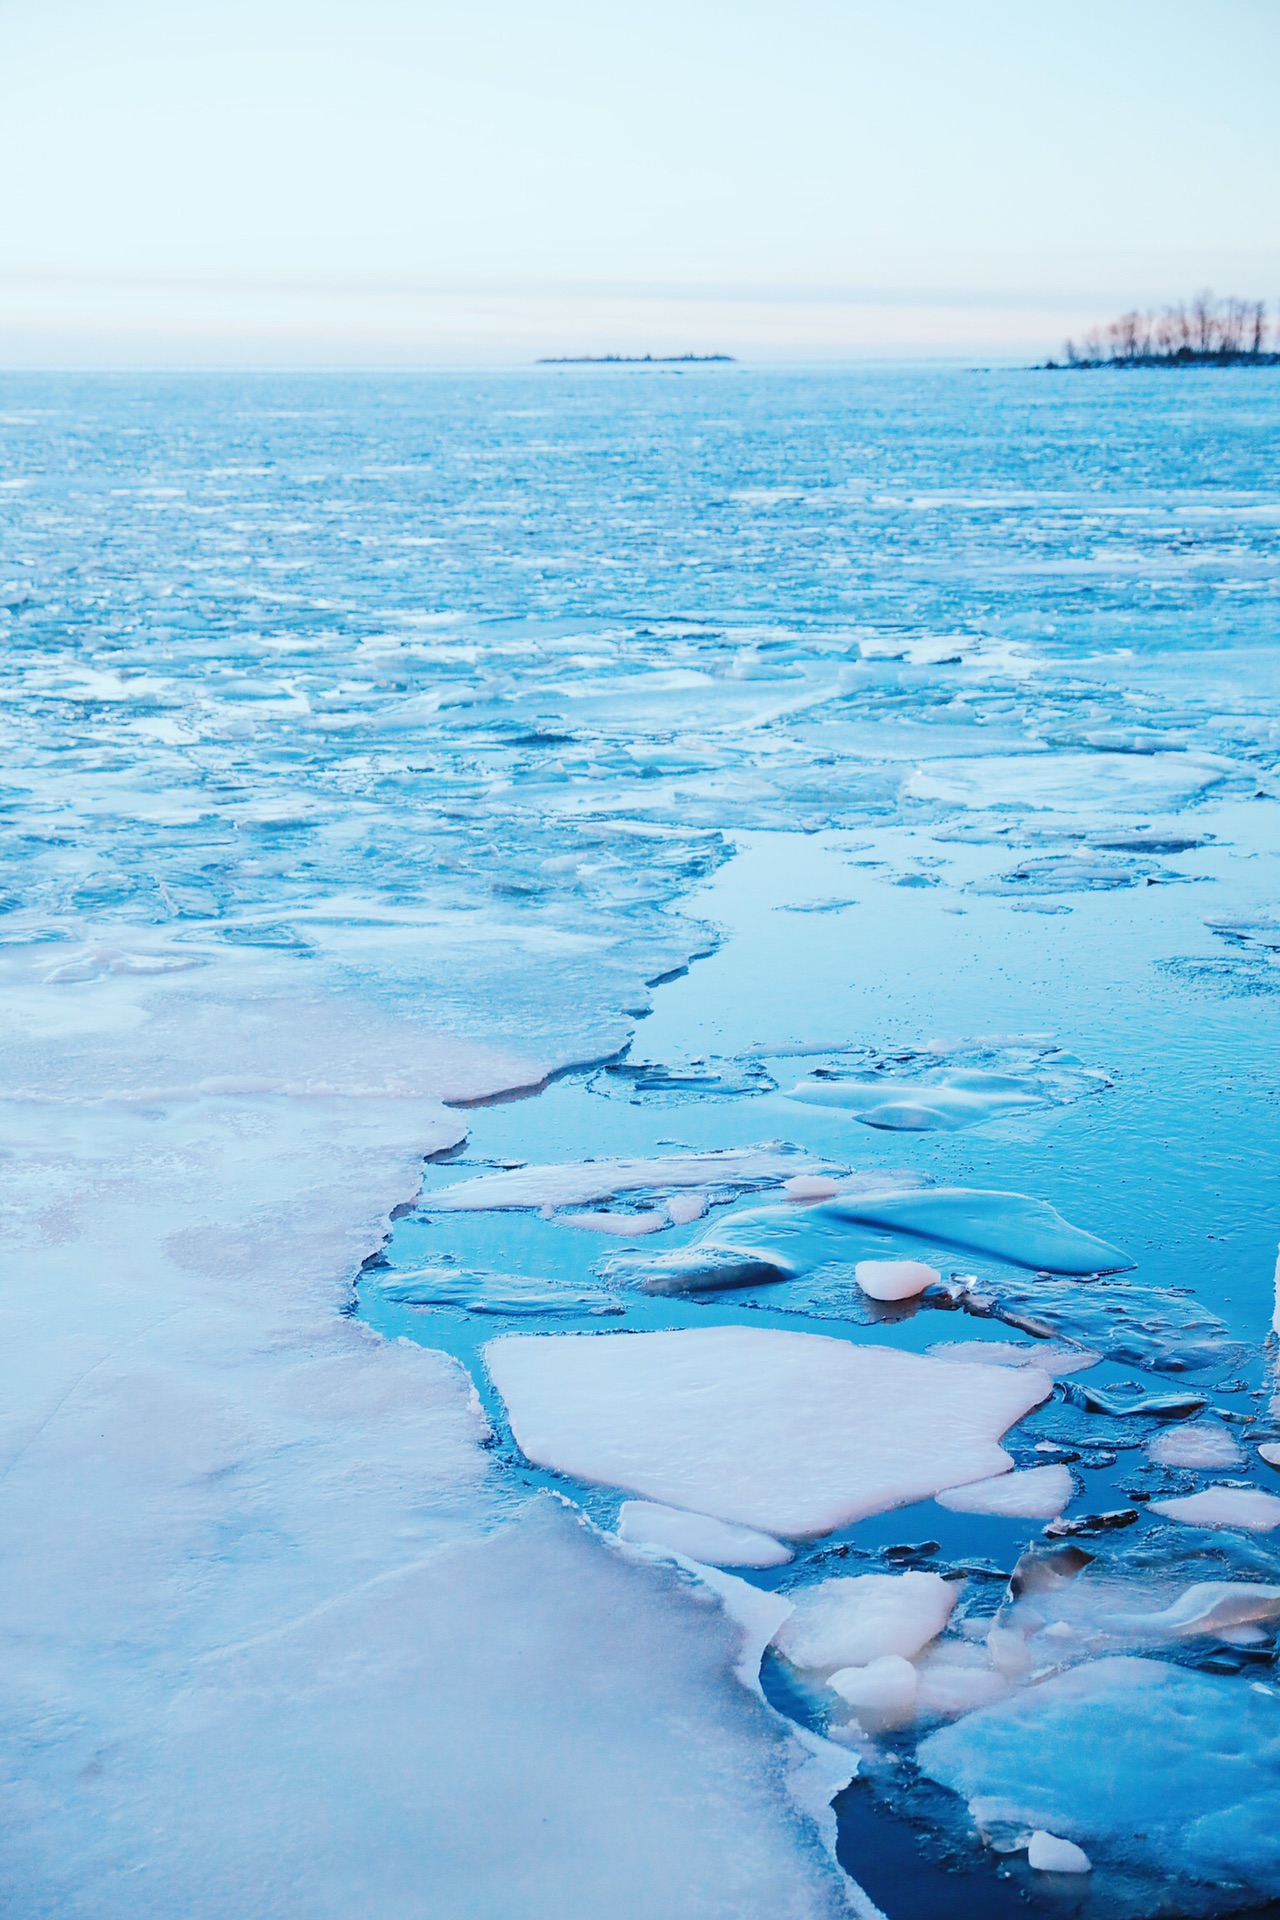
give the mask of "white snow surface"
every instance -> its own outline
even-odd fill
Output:
[[[0,1775],[8,1816],[0,1861],[0,1905],[35,1920],[79,1912],[101,1920],[345,1920],[358,1911],[404,1920],[447,1913],[822,1916],[845,1912],[852,1894],[785,1782],[813,1756],[734,1676],[741,1636],[718,1598],[673,1567],[630,1564],[564,1511],[498,1482],[475,1390],[457,1362],[417,1344],[385,1342],[344,1313],[354,1274],[419,1184],[422,1155],[458,1141],[466,1122],[442,1103],[538,1082],[550,1066],[430,1033],[386,1001],[289,988],[288,961],[186,948],[201,964],[52,969],[38,947],[0,955],[0,984],[11,1018],[0,1064],[0,1157],[6,1174],[0,1257],[0,1532],[6,1551],[0,1630],[5,1670]]]
[[[814,1164],[780,1142],[769,1143],[757,1147],[629,1159],[619,1158],[514,1169],[484,1175],[435,1190],[425,1198],[423,1205],[436,1212],[559,1207],[589,1204],[632,1191],[664,1191],[715,1185],[755,1187],[810,1170]]]
[[[938,1504],[952,1511],[989,1514],[1018,1518],[1056,1518],[1072,1498],[1075,1485],[1069,1469],[1065,1464],[1057,1463],[1014,1472],[942,1491],[936,1497]]]
[[[622,1487],[653,1500],[789,1538],[809,1538],[964,1482],[988,1478],[1012,1465],[997,1441],[1007,1428],[1047,1396],[1052,1383],[1034,1368],[968,1368],[874,1345],[773,1329],[717,1326],[666,1332],[502,1337],[486,1345],[485,1360],[524,1454],[540,1466],[590,1482]]]
[[[787,1564],[793,1557],[792,1551],[772,1536],[745,1527],[734,1526],[707,1516],[649,1502],[627,1501],[620,1508],[617,1527],[618,1537],[629,1543],[657,1547],[712,1566],[743,1566],[760,1568]]]

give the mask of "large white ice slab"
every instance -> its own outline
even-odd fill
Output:
[[[870,1345],[787,1331],[724,1326],[666,1332],[588,1336],[509,1336],[489,1343],[484,1357],[525,1455],[543,1467],[786,1537],[812,1537],[955,1485],[992,1476],[1012,1464],[997,1442],[1008,1427],[1047,1396],[1051,1382],[1034,1369],[971,1368]]]

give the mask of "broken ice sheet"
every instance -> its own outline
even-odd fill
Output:
[[[372,1281],[387,1300],[406,1306],[450,1308],[480,1315],[526,1317],[622,1313],[622,1305],[604,1289],[584,1289],[520,1275],[465,1269],[440,1263],[414,1270],[367,1268],[364,1281]]]
[[[626,1501],[619,1510],[617,1536],[628,1543],[650,1546],[714,1566],[763,1568],[784,1565],[793,1558],[792,1551],[774,1537],[746,1527],[731,1525],[705,1515],[650,1502]]]
[[[1200,1915],[1230,1911],[1252,1898],[1280,1896],[1280,1697],[1237,1681],[1140,1658],[1113,1656],[1085,1663],[977,1711],[926,1737],[917,1752],[923,1773],[963,1797],[980,1829],[1042,1828],[1085,1847],[1097,1867],[1106,1867],[1109,1913]],[[1124,1878],[1141,1875],[1137,1888]]]
[[[1014,1518],[1056,1519],[1074,1495],[1075,1483],[1068,1467],[1062,1464],[1049,1464],[942,1491],[935,1497],[940,1505],[952,1511],[999,1515]]]
[[[1158,1371],[1175,1372],[1235,1363],[1243,1351],[1223,1321],[1185,1293],[1101,1279],[1082,1285],[1047,1279],[1034,1282],[1002,1277],[960,1298],[964,1310],[994,1317],[1041,1338],[1073,1340],[1111,1360]]]
[[[1033,1369],[967,1368],[875,1346],[771,1329],[719,1326],[667,1332],[574,1336],[508,1336],[488,1343],[483,1356],[522,1450],[535,1464],[592,1483],[620,1486],[655,1501],[792,1539],[810,1538],[969,1480],[989,1478],[1013,1465],[997,1442],[1006,1429],[1048,1394],[1051,1382]]]
[[[1107,1075],[1086,1069],[1075,1056],[1041,1039],[1000,1036],[930,1048],[918,1053],[883,1057],[852,1075],[837,1068],[820,1069],[791,1089],[788,1097],[803,1103],[848,1111],[866,1126],[897,1131],[955,1131],[999,1114],[1061,1104],[1109,1086]]]
[[[629,1271],[639,1284],[652,1292],[698,1291],[790,1279],[832,1263],[843,1266],[884,1249],[860,1244],[856,1228],[871,1228],[944,1247],[987,1255],[1036,1270],[1074,1274],[1113,1270],[1132,1264],[1122,1252],[1067,1222],[1046,1202],[1021,1194],[958,1188],[898,1188],[877,1191],[873,1180],[848,1183],[835,1198],[808,1206],[780,1205],[739,1210],[714,1222],[686,1247],[649,1258],[638,1254],[629,1267],[617,1264],[609,1269],[620,1276]]]
[[[1011,754],[973,759],[935,760],[917,769],[904,784],[903,797],[909,800],[932,801],[969,808],[1010,808],[1039,810],[1164,812],[1175,810],[1225,778],[1224,762],[1188,753],[1131,754],[1099,751],[1090,753]]]
[[[774,1141],[750,1148],[636,1158],[603,1159],[554,1165],[532,1166],[488,1174],[431,1191],[419,1203],[423,1212],[558,1208],[585,1205],[633,1192],[662,1192],[709,1186],[740,1190],[769,1185],[800,1172],[818,1171],[821,1165],[786,1143]]]

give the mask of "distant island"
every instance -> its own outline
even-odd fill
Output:
[[[734,362],[735,356],[725,353],[662,355],[629,355],[610,353],[611,354],[547,356],[540,357],[535,363],[541,365],[612,364],[663,365],[725,363]]]
[[[1280,366],[1280,308],[1274,328],[1269,326],[1266,301],[1218,300],[1206,289],[1190,302],[1142,313],[1131,310],[1104,329],[1093,329],[1078,345],[1067,339],[1064,361],[1047,360],[1044,370],[1060,368],[1226,366],[1231,365]]]

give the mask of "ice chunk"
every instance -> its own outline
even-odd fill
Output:
[[[1280,1698],[1242,1687],[1234,1680],[1135,1657],[1114,1656],[1076,1666],[930,1734],[918,1748],[917,1761],[925,1775],[964,1797],[980,1827],[1014,1824],[1087,1843],[1092,1856],[1165,1881],[1183,1896],[1173,1909],[1148,1896],[1138,1911],[1204,1911],[1215,1903],[1181,1883],[1229,1881],[1216,1903],[1231,1910],[1240,1905],[1239,1888],[1273,1897],[1280,1892]]]
[[[782,1183],[788,1199],[794,1202],[803,1203],[830,1198],[839,1192],[839,1184],[835,1179],[821,1175],[795,1175]]]
[[[616,1299],[603,1289],[585,1289],[519,1275],[507,1275],[440,1264],[417,1269],[375,1268],[365,1271],[364,1284],[377,1286],[378,1291],[389,1300],[412,1306],[453,1308],[480,1315],[530,1317],[550,1315],[580,1315],[586,1313],[620,1313],[623,1309]]]
[[[837,1217],[933,1241],[937,1244],[1008,1261],[1012,1264],[1052,1273],[1079,1274],[1114,1271],[1135,1264],[1119,1250],[1068,1223],[1049,1203],[1016,1193],[959,1188],[939,1188],[920,1191],[900,1191],[838,1198],[824,1207]]]
[[[941,1277],[937,1269],[916,1261],[863,1260],[856,1263],[855,1274],[858,1285],[869,1298],[884,1302],[916,1297],[930,1286],[938,1283]]]
[[[1270,1442],[1261,1442],[1258,1447],[1258,1452],[1263,1461],[1274,1467],[1280,1467],[1280,1443]]]
[[[1092,1872],[1092,1863],[1084,1850],[1071,1841],[1056,1836],[1038,1828],[1032,1834],[1027,1848],[1028,1865],[1035,1870],[1045,1872],[1082,1874]]]
[[[603,1201],[627,1192],[675,1190],[712,1184],[743,1188],[763,1185],[813,1167],[797,1150],[775,1142],[748,1149],[660,1156],[649,1159],[606,1159],[558,1165],[527,1167],[485,1175],[439,1189],[424,1196],[422,1209],[433,1212],[509,1209],[559,1208]]]
[[[936,801],[968,808],[1058,809],[1156,812],[1173,810],[1224,778],[1224,764],[1187,753],[1131,753],[1099,751],[1032,754],[1009,754],[971,759],[934,760],[913,772],[903,787],[904,798]]]
[[[646,1261],[632,1270],[647,1291],[672,1292],[783,1281],[832,1263],[846,1264],[858,1250],[858,1235],[849,1229],[868,1226],[1002,1259],[1039,1270],[1085,1274],[1131,1264],[1120,1252],[1069,1224],[1047,1203],[1017,1194],[962,1189],[866,1188],[860,1182],[857,1192],[844,1187],[836,1198],[803,1207],[785,1204],[746,1208],[715,1221],[691,1245]]]
[[[1150,1458],[1159,1465],[1187,1469],[1228,1469],[1241,1465],[1244,1457],[1236,1439],[1225,1426],[1204,1422],[1165,1429],[1155,1435],[1146,1448]]]
[[[927,1350],[933,1357],[973,1364],[1021,1366],[1034,1365],[1055,1379],[1066,1377],[1098,1365],[1101,1356],[1087,1349],[1049,1344],[1033,1345],[999,1341],[968,1340],[933,1343]]]
[[[901,1723],[911,1717],[915,1707],[918,1683],[916,1670],[908,1658],[892,1653],[877,1657],[864,1665],[841,1668],[829,1676],[828,1684],[872,1730]]]
[[[723,1326],[662,1332],[501,1338],[484,1349],[489,1372],[507,1406],[517,1442],[536,1464],[594,1482],[625,1487],[653,1500],[787,1537],[812,1537],[971,1479],[988,1478],[1010,1464],[997,1438],[1051,1390],[1047,1377],[1033,1369],[967,1368],[885,1348],[790,1331]]]
[[[639,1237],[667,1229],[673,1222],[665,1210],[649,1209],[645,1211],[629,1212],[590,1211],[578,1213],[558,1213],[552,1216],[559,1224],[622,1237]]]
[[[1280,1587],[1237,1581],[1196,1582],[1168,1607],[1158,1613],[1118,1613],[1101,1616],[1101,1623],[1109,1632],[1135,1634],[1145,1639],[1181,1639],[1213,1634],[1280,1618]]]
[[[884,1130],[915,1131],[957,1130],[977,1123],[997,1113],[1019,1111],[1045,1104],[1044,1096],[1031,1081],[1004,1074],[938,1070],[927,1079],[911,1080],[888,1077],[807,1079],[793,1088],[788,1097],[802,1103],[848,1111],[865,1125]]]
[[[1113,1281],[1092,1282],[1086,1289],[1058,1281],[1027,1282],[1004,1278],[962,1297],[960,1304],[969,1311],[990,1315],[1038,1337],[1074,1339],[1108,1359],[1160,1371],[1175,1372],[1230,1362],[1241,1350],[1223,1321],[1192,1299],[1178,1293]]]
[[[666,1211],[672,1223],[677,1226],[690,1224],[703,1216],[707,1210],[707,1198],[705,1194],[697,1192],[682,1192],[669,1195],[666,1201]]]
[[[1049,1464],[942,1491],[936,1497],[938,1504],[953,1511],[991,1514],[1017,1518],[1057,1518],[1074,1494],[1074,1480],[1065,1464]]]
[[[945,1719],[969,1712],[1006,1696],[1011,1689],[1011,1679],[993,1668],[986,1648],[964,1640],[942,1639],[925,1650],[916,1662],[917,1678],[916,1710],[918,1719]]]
[[[1255,1488],[1220,1486],[1206,1489],[1190,1495],[1152,1502],[1149,1510],[1194,1526],[1217,1528],[1243,1528],[1250,1531],[1269,1532],[1280,1524],[1280,1498]]]
[[[1182,1418],[1199,1411],[1208,1404],[1208,1395],[1191,1389],[1180,1391],[1118,1393],[1086,1384],[1066,1388],[1067,1397],[1072,1404],[1115,1418],[1138,1416],[1165,1418]]]
[[[860,1668],[889,1654],[910,1658],[918,1653],[946,1627],[961,1589],[957,1583],[945,1581],[936,1573],[914,1570],[895,1575],[838,1576],[793,1592],[794,1610],[774,1634],[774,1644],[796,1668],[823,1674],[842,1668]]]
[[[761,1568],[785,1564],[793,1558],[792,1552],[773,1536],[703,1515],[653,1503],[628,1501],[620,1508],[617,1530],[619,1537],[628,1543],[658,1547],[713,1566],[744,1566]]]

